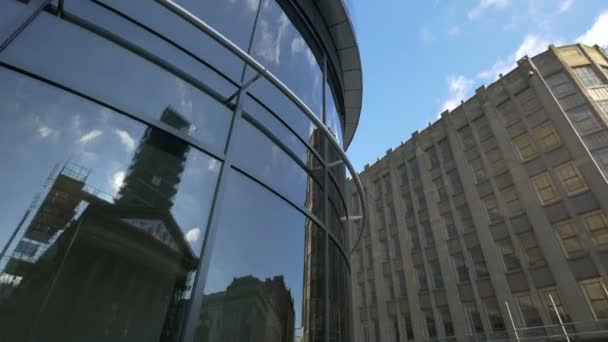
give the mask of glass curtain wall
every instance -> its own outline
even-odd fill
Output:
[[[0,211],[0,341],[350,341],[348,292],[350,267],[348,259],[346,207],[343,194],[347,172],[340,156],[320,130],[292,101],[238,57],[160,3],[104,0],[29,1],[0,0],[0,186],[4,193]],[[311,32],[301,30],[295,5],[289,0],[180,1],[179,5],[209,24],[269,69],[323,121],[341,145],[343,134],[340,99],[322,48]]]

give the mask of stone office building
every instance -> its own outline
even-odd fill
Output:
[[[461,341],[478,340],[529,339],[540,336],[564,336],[565,332],[572,338],[604,340],[608,326],[608,219],[608,57],[599,46],[570,45],[561,47],[550,46],[546,52],[519,60],[515,69],[488,86],[479,87],[475,95],[453,110],[442,113],[441,118],[371,165],[360,174],[370,203],[370,224],[352,256],[352,284],[355,334],[357,342],[448,340]],[[356,193],[351,186],[351,206],[356,208]]]

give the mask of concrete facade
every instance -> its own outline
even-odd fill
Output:
[[[492,84],[478,88],[476,94],[452,111],[443,112],[440,118],[371,165],[367,165],[360,176],[367,190],[370,213],[369,230],[365,231],[352,255],[352,301],[355,342],[450,340],[458,341],[485,340],[527,339],[540,336],[565,336],[559,319],[570,336],[605,339],[608,319],[608,160],[608,57],[599,46],[570,45],[561,47],[550,46],[548,50],[532,58],[524,57],[515,69]],[[351,184],[350,213],[357,213],[355,187]],[[356,222],[351,227],[356,233],[361,224]]]

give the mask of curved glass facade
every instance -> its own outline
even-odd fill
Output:
[[[261,76],[234,53],[158,1],[79,0],[22,2],[13,0],[0,0],[0,187],[4,192],[0,207],[0,341],[224,341],[273,342],[350,340],[348,215],[343,194],[347,172],[343,160],[318,125],[265,77]],[[293,2],[288,0],[179,0],[179,6],[204,21],[262,64],[304,102],[343,146],[343,117],[337,85],[329,82],[327,56]]]

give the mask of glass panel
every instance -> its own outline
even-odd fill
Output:
[[[0,187],[11,200],[1,203],[0,242],[3,253],[0,262],[2,285],[0,289],[0,332],[8,340],[79,341],[124,340],[132,341],[173,340],[180,336],[183,313],[190,298],[191,281],[198,264],[220,162],[191,148],[184,142],[165,132],[147,127],[117,113],[11,71],[0,68],[0,152],[5,167]],[[160,119],[189,126],[187,119],[167,109]]]
[[[260,0],[232,0],[228,1],[188,0],[178,0],[176,2],[225,36],[245,51],[248,51],[257,12]]]
[[[303,341],[319,341],[323,332],[323,306],[324,260],[325,240],[322,231],[298,211],[238,172],[232,170],[226,175],[224,191],[220,195],[217,210],[217,230],[211,245],[210,259],[196,341],[294,341],[294,336],[303,336]]]
[[[321,181],[313,178],[282,149],[249,122],[240,120],[234,129],[233,140],[229,149],[234,157],[234,163],[269,185],[274,189],[299,205],[311,209],[315,208],[315,214],[322,218],[324,217],[321,210],[323,201],[321,186]],[[316,158],[311,156],[311,161],[308,165],[312,173],[321,178],[320,163]]]
[[[164,123],[199,139],[219,153],[223,152],[231,117],[231,110],[191,85],[153,64],[102,38],[47,13],[42,13],[3,54],[3,59],[13,64],[108,102],[131,113],[141,114],[158,120],[167,109],[173,111],[190,122],[186,128],[170,121]],[[68,69],[56,66],[69,66]],[[45,56],[44,60],[38,57]]]
[[[321,119],[322,93],[322,87],[323,75],[316,58],[306,42],[280,6],[275,0],[262,0],[262,4],[250,54],[266,67],[283,82]]]
[[[163,6],[153,1],[132,1],[110,0],[99,0],[102,2],[110,5],[114,8],[130,16],[179,44],[195,55],[209,63],[217,68],[227,76],[238,83],[241,80],[245,63],[242,60],[201,31],[177,16]],[[238,22],[244,26],[236,25],[235,32],[242,32],[245,27],[245,21]],[[235,24],[234,16],[243,11],[235,11],[229,23]],[[224,2],[217,1],[212,1],[214,7]]]
[[[330,241],[329,246],[329,281],[330,321],[329,331],[330,341],[341,342],[346,342],[351,341],[349,331],[350,333],[349,321],[350,323],[350,304],[347,294],[350,286],[349,271],[347,267],[347,262],[334,243]]]

